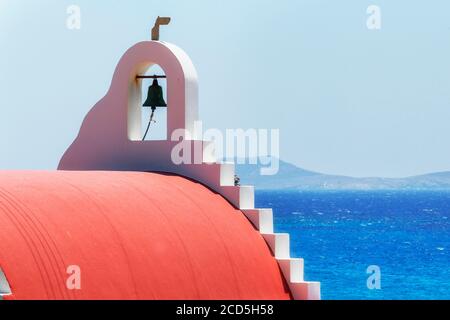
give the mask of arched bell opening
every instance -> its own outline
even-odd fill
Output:
[[[163,69],[157,64],[149,63],[138,66],[134,79],[130,81],[128,108],[128,138],[132,141],[156,141],[167,140],[167,118],[168,114],[167,109],[168,108],[167,81],[166,75]]]

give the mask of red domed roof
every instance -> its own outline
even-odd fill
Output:
[[[13,299],[287,299],[291,297],[277,263],[264,240],[242,213],[217,194],[200,184],[178,176],[150,173],[110,172],[0,172],[0,266],[10,284]],[[67,268],[72,265],[79,266],[81,271],[81,290],[67,290],[66,283],[68,277]]]

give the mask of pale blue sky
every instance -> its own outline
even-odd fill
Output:
[[[107,91],[116,63],[127,48],[139,41],[149,39],[151,26],[156,15],[167,15],[173,18],[171,25],[162,29],[162,39],[179,45],[190,55],[199,73],[201,117],[207,128],[279,128],[281,132],[281,158],[305,168],[326,173],[360,176],[378,176],[397,177],[450,169],[450,2],[445,0],[413,1],[318,0],[290,1],[214,1],[72,0],[0,0],[0,169],[54,169],[64,151],[74,138],[85,114]],[[366,27],[366,9],[370,4],[380,5],[382,12],[382,30],[370,32]],[[66,29],[66,7],[71,4],[80,5],[82,12],[82,27],[79,32]]]

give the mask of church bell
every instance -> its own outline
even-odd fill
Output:
[[[145,133],[142,140],[144,141],[146,138],[150,128],[151,124],[157,122],[153,120],[154,118],[156,108],[161,107],[167,107],[167,105],[165,101],[164,100],[162,87],[159,85],[155,75],[153,82],[153,84],[149,87],[148,92],[148,96],[144,104],[143,103],[143,107],[151,107],[152,112],[151,113],[150,119]]]
[[[149,87],[148,91],[148,95],[147,99],[143,105],[143,107],[151,107],[153,111],[154,110],[158,107],[167,107],[167,105],[165,101],[164,100],[162,87],[159,85],[157,79],[153,79],[153,84]]]

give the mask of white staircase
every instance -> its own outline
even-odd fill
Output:
[[[272,209],[254,209],[254,186],[234,186],[235,165],[231,163],[218,164],[220,172],[220,180],[217,186],[212,188],[219,193],[243,213],[261,234],[270,248],[273,255],[277,261],[294,299],[299,300],[320,300],[321,296],[320,289],[320,282],[312,282],[304,280],[304,263],[303,259],[290,257],[290,239],[289,234],[283,233],[274,233],[273,222],[273,214]],[[206,163],[201,166],[211,166]]]

